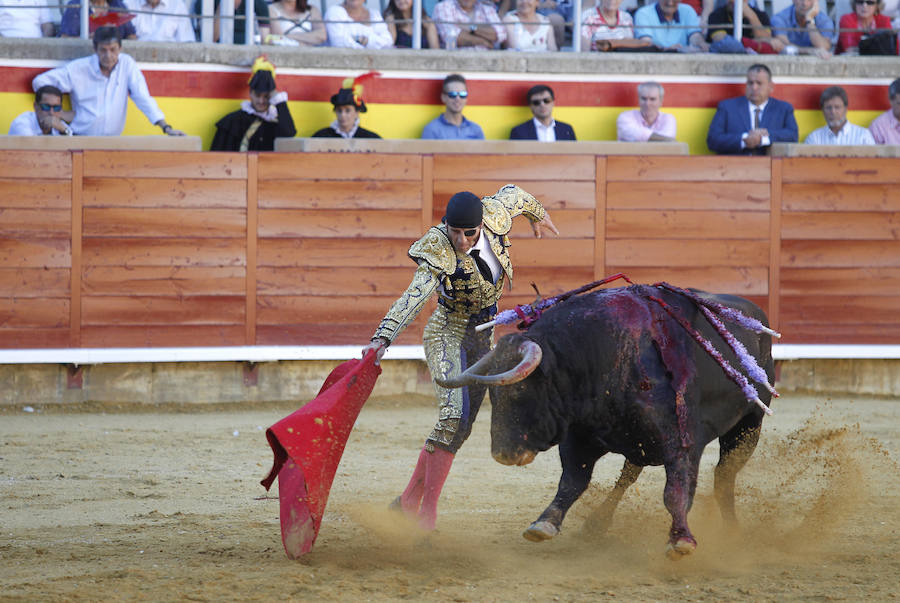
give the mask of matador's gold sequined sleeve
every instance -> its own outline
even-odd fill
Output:
[[[392,342],[416,317],[439,285],[439,273],[436,269],[425,262],[421,262],[418,267],[408,288],[392,305],[374,333],[373,338],[380,337]]]
[[[513,184],[508,184],[501,188],[492,198],[499,202],[506,210],[512,218],[522,214],[526,215],[531,221],[539,222],[543,219],[546,213],[541,203],[531,194],[519,187]],[[485,209],[487,213],[488,208],[486,203]]]

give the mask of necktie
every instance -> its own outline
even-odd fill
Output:
[[[493,283],[493,275],[488,263],[484,259],[480,257],[480,250],[474,249],[469,253],[474,260],[480,272],[486,281]]]
[[[760,124],[760,113],[761,111],[759,107],[755,107],[754,112],[754,122],[753,127],[754,129],[758,129]]]

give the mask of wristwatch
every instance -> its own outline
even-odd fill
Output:
[[[469,31],[471,34],[475,34],[478,28],[478,26],[474,24],[471,24],[469,27]]]
[[[162,130],[164,134],[168,134],[172,129],[172,126],[168,124],[166,124],[162,129]]]

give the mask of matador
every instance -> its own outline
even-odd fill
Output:
[[[424,328],[423,342],[426,359],[432,378],[456,375],[474,363],[490,350],[492,343],[492,328],[476,332],[475,327],[490,320],[496,312],[504,284],[512,285],[513,269],[508,251],[510,244],[509,235],[513,218],[524,214],[531,222],[535,236],[540,238],[544,229],[559,234],[548,213],[536,198],[517,186],[508,184],[493,195],[480,199],[472,192],[460,192],[450,197],[442,223],[431,228],[409,248],[409,255],[418,265],[410,286],[392,305],[376,330],[370,344],[362,352],[376,349],[379,359],[390,344],[416,317],[432,295],[438,293],[438,305]],[[456,453],[469,435],[486,391],[483,385],[446,389],[435,384],[439,416],[420,453],[409,484],[391,506],[417,519],[418,525],[425,531],[433,530],[436,522],[438,499]]]

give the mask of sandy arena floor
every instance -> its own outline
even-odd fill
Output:
[[[504,467],[489,459],[489,405],[454,466],[444,491],[435,546],[419,546],[413,532],[385,509],[404,486],[435,412],[421,400],[371,400],[361,413],[339,469],[315,550],[298,562],[287,560],[280,544],[277,485],[267,499],[259,482],[272,463],[263,430],[294,408],[230,409],[197,413],[124,413],[114,407],[80,411],[0,409],[0,601],[130,600],[385,601],[671,601],[898,600],[900,590],[900,400],[857,398],[831,399],[787,395],[777,402],[775,416],[766,420],[760,447],[738,479],[738,508],[743,532],[727,533],[712,500],[712,466],[718,457],[715,446],[708,447],[690,523],[700,545],[695,555],[673,563],[663,555],[669,520],[662,503],[663,469],[649,467],[623,501],[610,532],[603,536],[582,533],[582,524],[616,477],[622,458],[614,455],[599,461],[591,489],[572,510],[558,538],[540,545],[523,540],[520,533],[552,499],[559,473],[557,452],[551,449],[525,468]]]

